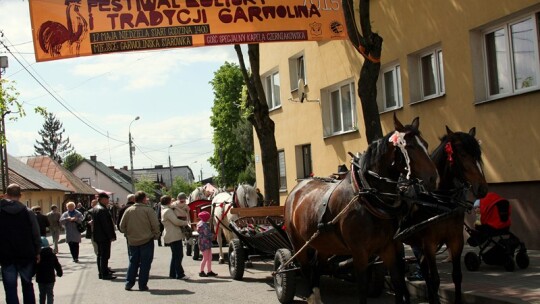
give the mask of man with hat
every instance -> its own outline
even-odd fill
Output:
[[[93,229],[93,237],[98,246],[97,262],[99,274],[99,278],[105,280],[112,280],[116,278],[110,271],[108,265],[111,249],[111,242],[116,240],[116,236],[113,221],[110,212],[108,211],[109,197],[107,193],[101,192],[98,196],[98,204],[92,209]]]
[[[41,206],[37,205],[32,207],[32,211],[35,213],[38,223],[40,231],[40,236],[46,237],[47,232],[46,228],[50,226],[49,220],[48,219],[46,215],[42,214],[42,211]]]

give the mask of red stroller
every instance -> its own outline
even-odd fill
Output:
[[[508,271],[514,271],[516,265],[523,270],[529,266],[529,259],[525,245],[514,234],[510,232],[511,220],[511,207],[509,201],[495,193],[489,192],[484,198],[480,200],[480,225],[476,223],[474,229],[465,224],[465,228],[470,236],[466,243],[480,249],[479,253],[469,252],[465,255],[464,260],[466,268],[470,271],[477,271],[482,261],[489,265],[501,265]]]

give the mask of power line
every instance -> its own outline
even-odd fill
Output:
[[[44,86],[42,82],[31,73],[28,69],[11,51],[4,43],[5,42],[1,41],[0,42],[13,57],[28,73],[49,95],[63,107],[80,121],[94,131],[103,136],[111,139],[118,142],[127,143],[126,141],[113,138],[102,132],[91,125],[85,121],[58,99],[48,88]]]

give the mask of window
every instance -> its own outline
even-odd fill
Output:
[[[278,155],[279,173],[280,187],[280,191],[283,191],[287,189],[286,171],[285,164],[285,156],[284,151],[278,151]]]
[[[336,135],[357,130],[356,111],[356,101],[353,82],[348,81],[330,88],[324,91],[322,95],[323,96],[322,107],[324,134],[325,137]]]
[[[301,54],[296,56],[289,59],[289,63],[290,83],[291,91],[294,91],[298,89],[298,81],[299,79],[303,79],[305,85],[307,82],[305,71],[305,63],[304,56],[305,55]]]
[[[302,179],[310,177],[313,171],[312,169],[311,146],[310,144],[306,144],[300,145],[295,146],[295,153],[296,167],[297,179]]]
[[[519,93],[533,89],[538,89],[539,85],[538,36],[538,20],[537,15],[530,15],[516,21],[503,24],[484,32],[483,39],[488,98],[500,97]]]
[[[401,74],[400,65],[393,65],[382,70],[382,78],[381,82],[382,86],[382,97],[379,103],[379,108],[382,112],[400,108],[403,106],[402,93],[401,78]]]
[[[273,72],[263,78],[264,80],[266,97],[269,109],[271,110],[277,108],[281,106],[280,93],[280,81],[279,72]]]
[[[411,82],[411,101],[416,102],[438,97],[444,95],[445,91],[443,60],[443,53],[441,47],[432,47],[421,52],[409,56],[409,66],[418,68],[410,70]]]

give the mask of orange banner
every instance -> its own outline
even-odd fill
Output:
[[[30,8],[36,61],[43,61],[108,53],[167,48],[272,42],[342,39],[348,38],[341,4],[341,0],[30,0]]]

